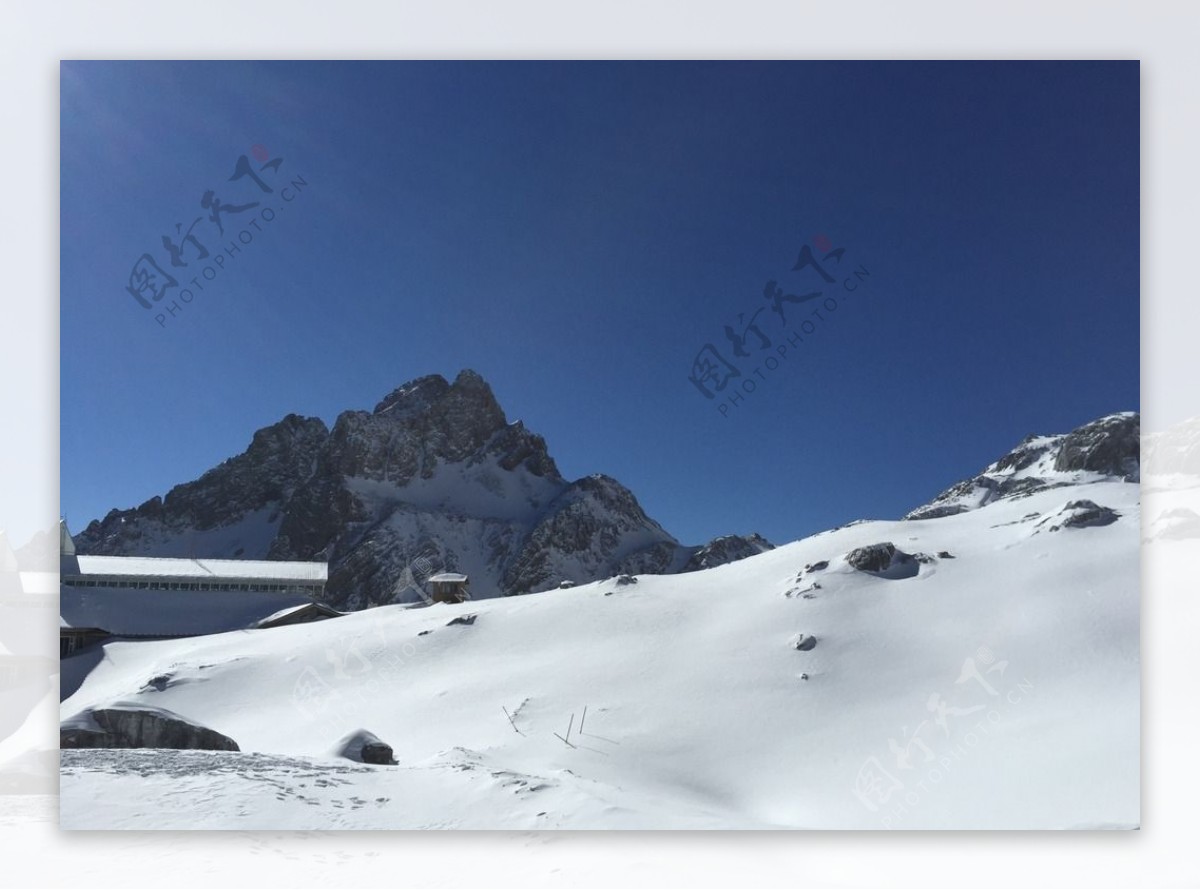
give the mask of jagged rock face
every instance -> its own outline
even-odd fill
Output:
[[[452,385],[439,376],[423,377],[394,391],[377,405],[373,413],[347,412],[340,416],[333,432],[327,468],[341,475],[404,485],[416,476],[431,478],[439,463],[478,462],[493,457],[504,470],[511,471],[521,467],[536,476],[561,479],[541,437],[529,433],[519,422],[510,426],[490,387],[477,373],[463,370]]]
[[[60,729],[60,748],[155,748],[240,751],[237,743],[227,736],[163,709],[115,706],[88,710],[65,722]]]
[[[134,510],[114,511],[75,537],[79,553],[324,560],[331,564],[325,600],[342,610],[422,599],[425,579],[440,570],[470,574],[472,596],[482,597],[543,591],[567,581],[582,583],[623,573],[670,572],[710,567],[771,548],[760,536],[721,538],[703,547],[684,547],[644,513],[633,494],[613,478],[596,475],[572,483],[562,478],[542,439],[518,422],[510,424],[487,383],[473,371],[462,371],[452,383],[437,375],[419,378],[392,391],[370,411],[344,411],[329,430],[320,419],[291,416],[257,433],[246,452]]]
[[[1066,435],[1058,447],[1054,467],[1057,472],[1088,471],[1113,476],[1128,476],[1130,481],[1137,481],[1139,476],[1140,450],[1140,417],[1135,414],[1109,416],[1090,423]]]
[[[674,574],[679,564],[694,548],[682,548],[674,541],[663,541],[631,553],[619,562],[615,569],[616,575],[662,574]]]
[[[662,551],[654,549],[665,543],[675,545],[675,540],[646,515],[631,492],[611,477],[596,474],[571,484],[536,523],[504,578],[505,589],[515,593],[531,592],[557,586],[562,580],[581,581],[607,576],[614,556],[620,562],[635,559],[642,550]]]
[[[1054,441],[1045,437],[1030,434],[1009,453],[995,462],[993,466],[995,472],[1024,470],[1038,461],[1053,447]]]
[[[758,534],[748,536],[732,535],[719,537],[695,551],[682,568],[681,572],[691,572],[718,566],[750,557],[774,549],[774,545]]]
[[[139,544],[144,537],[168,536],[185,530],[204,531],[233,524],[252,512],[281,508],[311,476],[317,459],[328,438],[328,430],[321,420],[289,415],[276,424],[257,431],[245,452],[204,473],[199,479],[172,488],[164,498],[154,497],[133,510],[113,510],[101,521],[94,521],[74,538],[78,552],[115,555],[147,552]],[[209,556],[232,555],[204,553]]]
[[[271,544],[267,556],[272,559],[323,560],[332,561],[337,557],[338,544],[347,545],[346,533],[357,524],[369,522],[371,516],[370,511],[344,487],[339,478],[318,472],[288,503],[276,537]],[[348,548],[343,546],[341,551],[346,552]]]
[[[1140,416],[1136,413],[1126,412],[1103,417],[1066,434],[1047,436],[1029,435],[1015,448],[974,477],[955,484],[928,503],[909,512],[904,518],[910,520],[926,520],[973,510],[1001,499],[1018,497],[1040,490],[1106,479],[1136,483],[1140,477]]]

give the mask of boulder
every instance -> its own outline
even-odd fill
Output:
[[[1065,511],[1070,511],[1070,515],[1065,518],[1063,524],[1068,527],[1082,527],[1108,525],[1117,520],[1118,514],[1111,508],[1097,504],[1089,500],[1084,499],[1069,502],[1065,507]]]
[[[1063,528],[1082,528],[1108,525],[1119,519],[1119,514],[1111,508],[1097,504],[1090,500],[1081,499],[1066,503],[1061,509],[1039,521],[1038,526],[1046,525],[1048,531],[1053,532]]]
[[[801,651],[809,651],[815,648],[817,641],[815,637],[811,635],[801,633],[794,637],[792,643],[792,648]]]
[[[361,728],[342,738],[335,747],[334,752],[336,756],[363,763],[381,765],[396,765],[392,747],[381,740],[371,732]]]
[[[848,564],[860,571],[890,580],[901,580],[918,576],[920,563],[931,561],[925,554],[912,555],[899,550],[891,542],[881,542],[852,550],[846,556]]]
[[[149,707],[135,703],[120,702],[104,707],[85,710],[60,724],[60,748],[158,748],[204,750],[239,751],[239,747],[234,740],[218,732],[165,709]]]
[[[881,572],[887,570],[898,552],[891,542],[882,542],[861,547],[850,551],[846,556],[847,562],[855,569],[866,572]]]

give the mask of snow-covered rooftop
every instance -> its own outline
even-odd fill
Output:
[[[457,573],[442,573],[431,576],[428,580],[432,583],[456,583],[465,582],[469,579],[466,575]]]
[[[328,576],[328,564],[323,562],[142,557],[81,555],[77,558],[83,575],[118,576],[241,579],[325,582]]]
[[[257,627],[271,624],[296,613],[306,610],[312,610],[327,617],[338,617],[345,614],[318,602],[310,602],[289,606],[263,618],[256,623]]]

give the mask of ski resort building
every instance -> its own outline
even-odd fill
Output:
[[[77,554],[65,521],[60,524],[60,657],[66,657],[86,645],[112,637],[141,638],[167,638],[193,636],[253,628],[275,627],[341,615],[316,600],[323,594],[328,575],[328,563],[221,559],[99,556]]]

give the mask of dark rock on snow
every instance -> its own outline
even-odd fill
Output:
[[[1119,519],[1119,514],[1109,507],[1098,505],[1090,500],[1082,499],[1068,502],[1058,511],[1042,519],[1037,525],[1048,525],[1047,530],[1052,532],[1064,528],[1082,528],[1108,525]]]
[[[850,551],[846,557],[848,563],[857,570],[867,572],[881,572],[889,568],[897,553],[895,546],[889,542],[885,542],[864,546]]]
[[[231,738],[165,709],[145,707],[137,704],[117,703],[106,707],[86,710],[63,722],[60,727],[60,748],[156,748],[239,751],[237,743]]]
[[[715,567],[744,559],[774,549],[774,545],[758,534],[753,534],[749,536],[733,535],[718,537],[708,544],[697,549],[686,562],[680,572],[690,572]]]
[[[364,729],[360,729],[347,735],[340,740],[335,748],[335,755],[354,761],[368,764],[385,765],[397,765],[392,747],[381,740],[372,733]]]
[[[815,648],[817,641],[814,636],[801,633],[793,639],[792,648],[801,651],[809,651]]]
[[[846,556],[847,561],[854,569],[891,580],[899,580],[915,577],[919,572],[919,564],[930,562],[931,558],[924,554],[909,554],[897,549],[891,542],[881,542],[852,550]]]

